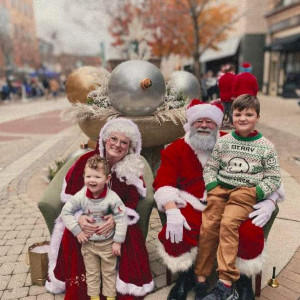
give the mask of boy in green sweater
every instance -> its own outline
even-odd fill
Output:
[[[242,222],[246,220],[253,210],[252,206],[278,189],[281,183],[280,169],[274,145],[254,129],[260,115],[260,105],[258,99],[254,96],[245,94],[236,98],[232,105],[234,131],[218,139],[211,156],[204,168],[204,178],[208,195],[207,200],[208,204],[202,215],[202,223],[198,248],[198,254],[195,265],[198,282],[202,282],[205,287],[206,278],[210,275],[217,253],[219,279],[214,290],[204,298],[197,298],[197,300],[203,299],[208,300],[239,299],[231,284],[239,279],[240,274],[235,265],[239,239],[239,228]]]

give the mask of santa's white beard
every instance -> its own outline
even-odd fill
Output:
[[[213,149],[216,142],[217,132],[217,130],[211,130],[207,129],[207,130],[200,129],[196,129],[192,128],[190,132],[189,141],[190,144],[194,150],[205,150],[205,151]],[[203,132],[207,132],[210,134],[201,133]]]

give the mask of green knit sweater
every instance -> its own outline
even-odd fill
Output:
[[[229,188],[244,187],[256,187],[257,199],[258,201],[263,199],[278,189],[281,183],[280,169],[275,148],[273,144],[259,133],[252,137],[244,137],[238,136],[234,131],[220,138],[219,138],[214,148],[211,156],[207,162],[204,169],[204,178],[207,191],[210,191],[218,185]]]

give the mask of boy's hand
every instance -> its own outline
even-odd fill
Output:
[[[112,253],[117,256],[120,256],[121,254],[121,243],[115,242],[112,244]]]
[[[88,241],[88,238],[86,234],[82,231],[76,236],[78,241],[78,242],[82,244]]]

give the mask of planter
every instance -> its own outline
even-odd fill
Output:
[[[184,130],[182,125],[179,121],[178,124],[174,124],[174,122],[170,120],[158,123],[157,119],[153,116],[142,116],[140,117],[124,117],[130,119],[137,124],[141,133],[142,139],[142,144],[143,148],[154,147],[165,145],[170,143],[176,139],[184,135]],[[106,123],[107,119],[89,119],[78,123],[82,131],[90,138],[95,141],[99,140],[98,139],[100,130],[103,126]]]

